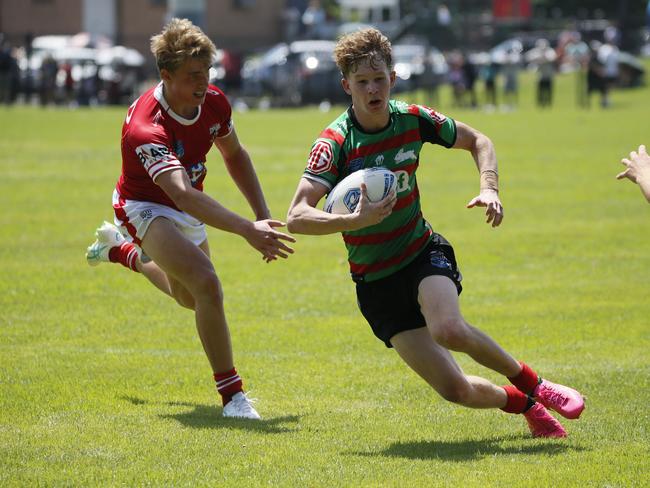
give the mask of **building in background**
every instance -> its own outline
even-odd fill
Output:
[[[241,52],[272,44],[280,40],[282,36],[282,12],[287,0],[1,0],[0,5],[0,32],[4,33],[10,44],[17,46],[25,45],[28,39],[43,35],[73,35],[83,32],[88,33],[91,40],[105,38],[115,43],[135,48],[148,58],[150,36],[160,31],[165,22],[174,16],[187,17],[204,29],[218,47]]]

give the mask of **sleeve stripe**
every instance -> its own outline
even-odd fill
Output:
[[[329,182],[323,178],[318,177],[308,173],[303,173],[302,177],[310,180],[315,181],[323,185],[329,189],[327,190],[331,190],[334,186]]]
[[[158,164],[149,168],[149,174],[151,178],[155,181],[158,176],[163,173],[172,170],[179,169],[183,169],[183,166],[179,164]]]

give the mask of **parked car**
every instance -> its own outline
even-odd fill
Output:
[[[444,56],[438,49],[432,47],[430,48],[422,44],[396,44],[392,46],[394,71],[395,70],[397,79],[394,91],[397,92],[414,90],[433,83],[439,84],[446,75],[449,69]]]
[[[335,43],[331,41],[317,40],[303,40],[290,43],[282,43],[274,46],[259,56],[248,59],[244,64],[242,71],[242,96],[271,96],[276,105],[297,105],[320,102],[326,100],[334,103],[343,101],[347,98],[340,85],[341,76],[332,56]]]

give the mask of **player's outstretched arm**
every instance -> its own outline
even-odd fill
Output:
[[[390,214],[396,201],[396,195],[394,191],[382,200],[374,203],[369,201],[365,184],[361,184],[361,196],[359,204],[353,213],[344,215],[332,214],[316,208],[319,202],[327,192],[327,188],[321,184],[306,178],[301,178],[287,215],[288,228],[290,232],[295,233],[314,235],[322,235],[357,230],[380,222]]]
[[[629,158],[623,158],[620,162],[627,167],[624,171],[620,173],[615,177],[618,179],[622,179],[626,178],[638,184],[646,199],[650,202],[650,157],[647,152],[645,145],[640,145],[637,152],[633,151],[630,153]]]
[[[261,253],[267,262],[274,260],[280,257],[285,258],[294,251],[284,242],[295,242],[294,238],[275,229],[286,224],[279,221],[268,219],[253,222],[231,211],[206,194],[193,188],[185,171],[180,168],[161,174],[155,181],[172,200],[178,208],[210,226],[229,232],[237,234],[245,238],[251,246]]]
[[[215,139],[215,144],[219,150],[222,156],[226,167],[231,177],[247,200],[255,215],[257,220],[270,219],[271,215],[266,203],[262,189],[253,164],[249,154],[241,144],[234,129],[226,136]]]
[[[498,172],[497,161],[493,143],[489,138],[475,129],[463,123],[456,121],[457,139],[454,148],[468,150],[472,155],[480,174],[480,194],[467,203],[467,208],[480,207],[486,207],[486,222],[495,227],[500,225],[504,216],[504,211],[498,195]]]

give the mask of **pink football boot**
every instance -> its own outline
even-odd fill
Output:
[[[562,438],[567,437],[567,433],[562,426],[546,409],[541,403],[535,403],[530,409],[523,414],[527,422],[533,437],[558,438]]]
[[[578,419],[585,407],[584,400],[580,393],[574,389],[545,380],[543,380],[535,389],[532,395],[534,399],[542,404],[547,408],[551,409],[568,419]]]

